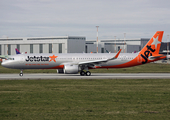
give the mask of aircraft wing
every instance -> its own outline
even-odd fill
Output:
[[[0,55],[0,58],[3,59],[7,59],[9,57],[6,55]]]
[[[121,48],[118,53],[113,57],[109,59],[96,60],[90,61],[81,62],[77,63],[80,65],[84,65],[93,66],[98,65],[102,63],[107,62],[111,60],[117,59],[121,51]]]

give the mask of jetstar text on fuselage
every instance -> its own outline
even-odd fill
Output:
[[[28,63],[29,61],[32,62],[36,62],[45,61],[43,62],[48,61],[49,61],[49,57],[45,57],[41,56],[37,57],[38,56],[32,56],[34,57],[27,56],[27,59],[25,59]]]

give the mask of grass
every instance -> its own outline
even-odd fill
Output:
[[[126,68],[110,69],[106,70],[108,69],[95,69],[89,70],[93,73],[153,73],[151,72],[158,73],[170,73],[170,64],[158,64],[151,63],[147,64],[133,67]],[[24,70],[24,73],[55,73],[57,72],[56,69],[37,69],[31,70],[33,69],[27,69],[29,70]],[[0,65],[0,73],[20,73],[20,70],[15,69],[11,69],[5,68]]]
[[[32,119],[41,120],[52,120],[61,119],[66,120],[101,120],[105,119],[109,120],[115,119],[119,120],[124,119],[144,119],[148,120],[152,119],[156,120],[157,119],[170,119],[170,83],[168,79],[156,80],[158,79],[146,80],[106,80],[85,80],[80,80],[0,80],[0,120],[28,120]],[[165,73],[170,73],[170,64],[155,64],[151,63],[146,65],[137,66],[129,68],[115,69],[99,69],[89,70],[93,73],[144,73],[153,72],[157,73],[161,72]],[[56,73],[56,70],[43,70],[24,70],[24,73]],[[12,69],[8,69],[0,66],[0,73],[19,73],[21,70]]]
[[[32,119],[41,120],[110,120],[114,119],[119,120],[126,119],[130,120],[133,119],[158,120],[162,119],[166,120],[170,119],[170,83],[168,79],[159,80],[155,79],[149,80],[115,80],[111,79],[99,80],[87,80],[81,79],[83,80],[0,80],[0,120],[28,120]]]

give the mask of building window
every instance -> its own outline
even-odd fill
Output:
[[[30,44],[30,53],[33,53],[33,44]]]
[[[8,44],[7,47],[8,45],[8,55],[11,55],[11,45]]]
[[[49,44],[49,53],[52,53],[52,44]]]
[[[1,44],[0,47],[0,55],[2,55],[1,50]]]
[[[104,48],[101,48],[101,53],[104,53]]]
[[[20,46],[21,45],[17,44],[17,48],[20,52]]]
[[[62,44],[60,42],[59,47],[59,53],[62,53]]]
[[[88,46],[86,44],[85,49],[85,53],[89,52],[86,50],[88,50]]]
[[[43,44],[39,44],[39,53],[43,53]]]

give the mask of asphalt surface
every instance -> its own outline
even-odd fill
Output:
[[[48,73],[50,74],[45,73],[35,74],[29,74],[25,73],[21,78],[19,75],[20,74],[0,74],[0,80],[22,80],[20,79],[26,80],[37,79],[35,80],[40,79],[170,79],[170,73],[92,73],[92,75],[90,76],[81,76],[78,74],[52,74]]]

